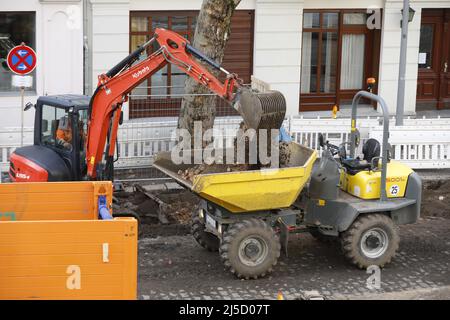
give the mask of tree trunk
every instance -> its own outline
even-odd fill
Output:
[[[224,54],[225,47],[230,34],[230,27],[232,14],[241,0],[204,0],[197,20],[197,24],[195,32],[193,46],[201,51],[209,57],[221,64]],[[201,121],[203,132],[213,127],[216,110],[215,102],[217,96],[195,96],[199,94],[206,94],[211,93],[208,89],[201,85],[196,83],[192,78],[188,78],[185,83],[185,89],[186,95],[182,101],[180,113],[178,121],[178,128],[187,129],[192,135],[194,127],[194,122]],[[202,63],[210,72],[216,76],[219,72],[204,63]]]

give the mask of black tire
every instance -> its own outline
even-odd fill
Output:
[[[324,243],[329,244],[335,243],[339,238],[336,236],[331,236],[322,234],[319,230],[315,229],[310,229],[309,232],[312,236],[314,238],[320,242]]]
[[[400,239],[396,227],[391,218],[383,214],[368,214],[359,217],[354,221],[350,228],[341,234],[341,241],[342,249],[346,258],[353,264],[362,269],[365,269],[371,265],[376,265],[382,268],[391,261],[399,247]]]
[[[246,279],[263,277],[272,272],[274,266],[275,266],[280,255],[281,245],[278,237],[274,230],[267,223],[260,219],[250,219],[239,222],[230,225],[223,235],[222,242],[220,248],[220,255],[225,267],[238,277]]]
[[[191,233],[198,244],[209,251],[214,252],[218,252],[220,244],[220,239],[212,233],[205,231],[206,228],[204,222],[200,218],[196,210],[193,216],[191,224]]]

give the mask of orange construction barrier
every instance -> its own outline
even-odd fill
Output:
[[[0,299],[135,299],[137,292],[137,221],[133,218],[116,218],[109,220],[98,220],[98,196],[106,197],[107,206],[111,208],[112,194],[112,186],[110,182],[75,182],[53,183],[16,183],[0,185]]]

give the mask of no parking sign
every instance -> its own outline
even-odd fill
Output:
[[[7,64],[11,71],[17,74],[12,76],[12,85],[20,88],[21,94],[21,146],[23,146],[24,126],[24,93],[25,89],[33,86],[33,80],[32,76],[25,76],[32,72],[36,67],[37,60],[35,51],[30,47],[22,43],[22,44],[11,49],[7,57]]]
[[[7,63],[11,71],[19,75],[25,75],[31,72],[35,69],[37,60],[35,51],[30,47],[23,44],[18,46],[17,46],[10,50],[7,57]]]

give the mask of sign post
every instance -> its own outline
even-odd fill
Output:
[[[21,86],[23,87],[20,87],[21,93],[21,139],[20,146],[23,147],[24,133],[24,95],[25,87]]]
[[[37,61],[35,51],[30,47],[25,45],[23,42],[22,44],[11,49],[7,57],[7,62],[8,66],[12,72],[16,73],[12,78],[12,85],[20,88],[21,96],[21,146],[23,146],[24,128],[24,96],[25,88],[32,87],[33,83],[33,76],[25,76],[30,73],[35,69]]]

